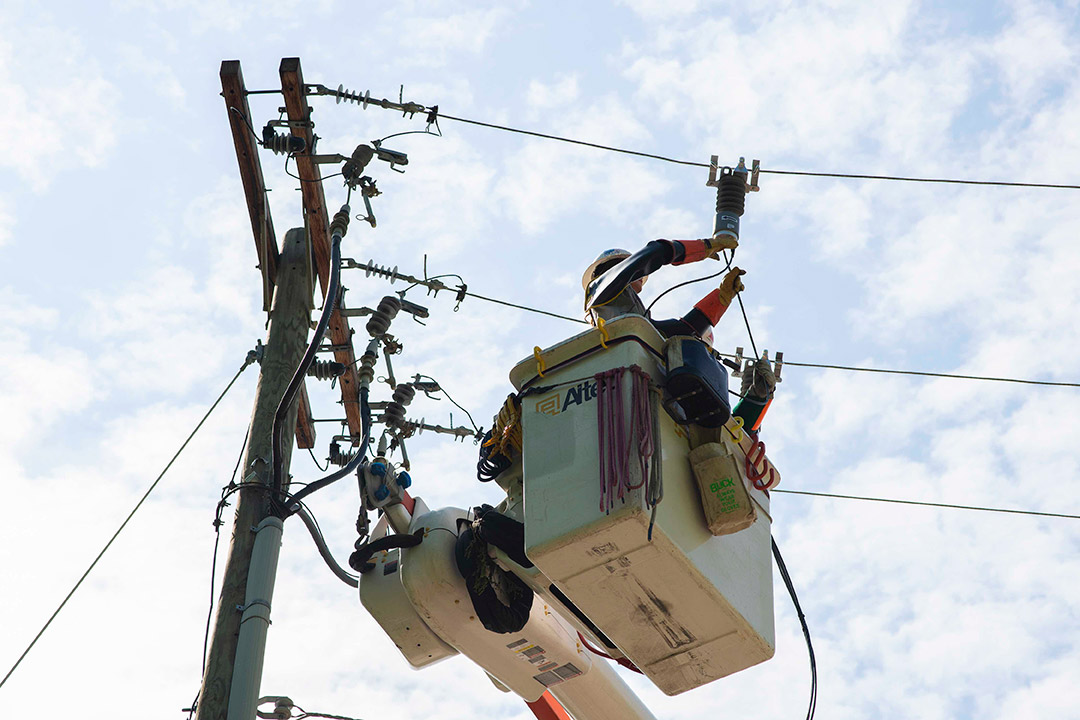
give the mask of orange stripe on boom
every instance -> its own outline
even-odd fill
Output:
[[[527,702],[526,704],[538,720],[574,720],[550,693],[549,691],[545,691],[541,697],[535,702]]]

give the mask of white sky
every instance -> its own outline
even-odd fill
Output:
[[[280,57],[301,56],[306,81],[415,100],[455,114],[695,160],[759,158],[765,168],[1076,183],[1080,159],[1080,8],[1076,0],[936,3],[761,0],[753,3],[635,0],[613,3],[334,2],[127,0],[97,3],[4,1],[0,10],[0,394],[0,475],[10,506],[1,530],[0,671],[7,671],[264,332],[259,275],[218,77],[220,60],[240,58],[249,89],[277,88]],[[1077,381],[1080,377],[1080,205],[1075,191],[917,185],[763,175],[761,192],[748,197],[738,264],[747,270],[745,300],[758,345],[800,361]],[[1080,718],[1080,618],[1075,600],[1080,533],[1075,522],[776,495],[773,530],[796,584],[818,652],[821,718]],[[419,273],[425,251],[432,272],[459,272],[476,292],[576,315],[581,270],[602,249],[709,232],[714,198],[703,171],[442,122],[444,139],[413,135],[387,142],[411,157],[404,176],[378,166],[377,231],[354,222],[343,253]],[[1075,513],[1080,395],[1072,389],[857,374],[788,367],[763,435],[788,488]],[[209,592],[213,507],[235,461],[253,402],[256,371],[250,369],[2,691],[0,702],[9,717],[179,718],[196,692]],[[327,572],[300,523],[289,523],[282,554],[262,692],[288,695],[309,710],[368,718],[530,718],[522,702],[500,693],[463,658],[414,673],[347,588]],[[427,328],[398,321],[407,348],[394,370],[432,374],[486,426],[508,390],[507,372],[520,357],[578,331],[578,326],[469,300],[454,314],[452,297],[438,297]],[[807,700],[809,669],[797,619],[780,584],[776,585],[777,655],[770,662],[672,699],[627,677],[659,718],[801,717]],[[497,491],[472,479],[476,447],[425,434],[411,443],[416,493],[434,506],[495,502]],[[358,143],[422,126],[421,120],[313,99],[322,151],[348,153]],[[315,496],[310,504],[343,561],[354,541],[355,486],[345,481]],[[262,157],[278,236],[301,224],[299,196],[278,155]],[[354,273],[345,276],[350,306],[374,305],[390,286]],[[657,305],[659,316],[679,315],[709,288],[704,283],[672,293]],[[715,332],[719,350],[750,345],[737,312]],[[654,275],[645,296],[704,272],[692,265]],[[449,404],[423,400],[411,413],[447,425]],[[257,126],[277,115],[278,97],[250,98]],[[333,393],[313,388],[316,417],[334,417]],[[296,453],[292,471],[299,481],[319,476],[307,453]],[[326,203],[335,210],[345,195],[331,180]],[[323,458],[330,433],[322,426],[317,453]]]

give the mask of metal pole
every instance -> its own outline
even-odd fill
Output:
[[[310,257],[303,228],[287,232],[279,264],[269,328],[244,462],[244,480],[270,487],[271,430],[277,406],[304,353],[307,343],[312,305]],[[196,720],[226,720],[237,659],[238,636],[245,609],[249,605],[248,582],[257,530],[270,515],[270,493],[261,486],[239,490],[232,538],[216,614],[215,623],[197,708]],[[292,438],[295,429],[296,404],[290,409],[286,437]],[[293,445],[290,441],[283,448],[284,467],[287,473]],[[263,615],[268,620],[270,593],[264,591],[266,604]],[[261,656],[254,685],[257,694],[261,670]],[[265,621],[248,618],[252,624]],[[273,574],[268,581],[272,592]],[[276,546],[273,564],[276,569]]]

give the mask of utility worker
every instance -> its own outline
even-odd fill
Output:
[[[650,316],[639,296],[648,275],[666,264],[681,265],[713,257],[722,250],[735,249],[737,242],[734,238],[719,237],[699,240],[654,240],[634,254],[620,248],[605,250],[585,270],[582,280],[589,320],[595,326],[597,317],[608,320],[623,314],[638,314],[646,317],[663,336],[690,335],[698,337],[711,346],[713,328],[724,314],[737,293],[745,288],[741,278],[746,272],[735,266],[725,275],[719,286],[704,297],[682,318],[657,320]],[[776,383],[770,363],[762,357],[743,374],[741,392],[742,400],[732,413],[743,418],[745,428],[755,433],[772,399]]]

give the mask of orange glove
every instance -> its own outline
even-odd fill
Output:
[[[730,305],[736,294],[745,289],[741,276],[745,274],[745,271],[737,267],[733,267],[724,277],[719,287],[719,299],[726,305]]]

